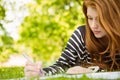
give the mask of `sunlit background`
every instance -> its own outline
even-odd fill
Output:
[[[64,49],[67,42],[69,38],[75,29],[80,25],[84,24],[84,17],[82,13],[82,9],[81,7],[82,1],[72,0],[0,0],[1,10],[1,14],[0,16],[2,17],[0,21],[1,26],[0,33],[0,66],[24,66],[26,60],[22,55],[23,53],[28,54],[30,58],[31,58],[35,61],[43,61],[43,66],[45,67],[50,65],[54,63],[59,57]]]
[[[2,22],[3,24],[3,25],[11,37],[12,36],[16,41],[19,37],[17,27],[19,27],[21,23],[22,23],[24,18],[29,15],[29,13],[26,6],[24,6],[28,3],[32,2],[32,0],[2,0],[2,3],[7,10],[6,11],[6,15],[5,20],[8,20],[5,22],[6,21]],[[1,33],[2,35],[2,32]]]

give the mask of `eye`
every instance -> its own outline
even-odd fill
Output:
[[[88,20],[93,20],[93,18],[92,17],[88,17]]]

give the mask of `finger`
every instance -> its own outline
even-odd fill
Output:
[[[31,62],[27,61],[25,65],[26,66],[36,66],[36,64]]]
[[[36,72],[33,72],[29,71],[25,73],[25,76],[28,77],[36,77],[40,76],[40,74]]]
[[[30,71],[37,72],[38,70],[37,66],[32,67],[34,66],[27,66],[23,69],[25,69],[25,71]]]
[[[40,61],[36,63],[32,63],[28,61],[27,61],[25,65],[26,66],[38,66],[36,67],[41,68],[42,64],[42,62]]]
[[[25,72],[25,77],[30,78],[34,76],[30,73],[32,72]]]
[[[40,68],[38,69],[42,68],[42,62],[40,61],[36,63],[38,68]]]
[[[29,65],[31,66],[25,66],[24,70],[25,68],[25,72],[26,71],[39,72],[40,72],[40,70],[41,68],[37,66],[37,64],[33,66]]]
[[[38,70],[40,74],[41,77],[42,75],[43,77],[44,73],[42,69],[42,62],[40,60],[38,63],[37,61],[38,69],[40,70]]]
[[[26,60],[25,66],[32,64],[31,62],[27,61]]]

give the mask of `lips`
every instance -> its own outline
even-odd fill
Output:
[[[93,31],[94,34],[98,34],[102,31]]]

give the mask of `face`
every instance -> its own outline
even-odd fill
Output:
[[[88,6],[87,11],[88,23],[90,27],[91,30],[96,38],[101,38],[105,36],[106,34],[105,30],[103,29],[99,23],[97,10],[95,8],[89,7]]]

